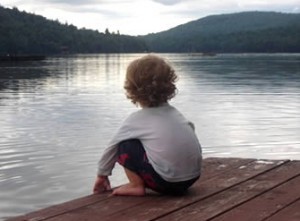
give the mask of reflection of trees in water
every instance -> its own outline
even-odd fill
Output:
[[[271,87],[274,88],[298,88],[300,83],[300,56],[289,54],[291,55],[261,54],[224,54],[222,55],[217,55],[216,57],[208,58],[200,56],[186,56],[190,59],[186,59],[178,64],[184,74],[191,78],[200,84],[205,84],[218,85],[221,87],[230,87],[233,89],[237,86],[245,89],[244,86],[249,89],[259,89],[263,90]]]
[[[0,62],[0,91],[9,90],[17,92],[35,92],[40,90],[47,86],[51,85],[55,87],[61,84],[67,87],[72,85],[72,89],[75,89],[87,87],[104,88],[105,85],[118,83],[124,70],[124,64],[128,55],[124,54],[81,54],[77,55],[71,55],[56,57],[50,57],[46,60],[42,61],[12,62]]]
[[[41,86],[43,83],[43,79],[47,78],[52,74],[45,67],[44,62],[31,62],[25,61],[27,62],[6,62],[0,63],[0,91],[7,90],[19,91],[21,89],[27,89],[34,90],[35,87]],[[35,84],[34,80],[36,83],[38,79],[39,83]]]

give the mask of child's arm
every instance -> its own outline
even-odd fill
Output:
[[[107,176],[111,175],[111,173],[114,167],[117,160],[117,144],[113,145],[111,145],[107,148],[104,151],[102,155],[102,156],[98,162],[98,168],[97,175],[100,176]]]
[[[94,186],[93,191],[94,194],[101,193],[105,191],[111,190],[110,182],[107,176],[97,176]]]

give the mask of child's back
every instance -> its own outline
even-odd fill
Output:
[[[144,147],[150,162],[156,171],[166,180],[172,182],[184,181],[200,175],[201,163],[201,148],[190,122],[186,120],[184,116],[175,108],[166,103],[158,107],[144,108],[130,115],[118,132],[115,136],[116,140],[114,140],[109,145],[115,145],[124,140],[136,138],[140,140]],[[130,130],[130,134],[126,133]]]
[[[135,104],[140,106],[141,110],[133,113],[125,120],[105,150],[99,163],[98,172],[98,177],[95,183],[94,192],[100,192],[101,189],[107,190],[110,188],[108,175],[110,175],[116,161],[124,167],[129,183],[113,191],[114,195],[145,195],[145,186],[158,192],[171,194],[183,192],[197,180],[200,176],[202,155],[200,144],[194,131],[194,126],[175,108],[168,104],[168,101],[175,96],[176,92],[175,82],[177,77],[171,66],[161,58],[153,55],[149,55],[134,61],[128,66],[124,89],[125,87],[127,97]]]

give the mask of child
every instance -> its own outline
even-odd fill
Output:
[[[154,55],[147,55],[130,63],[127,69],[126,79],[124,87],[126,91],[127,98],[137,105],[141,107],[141,109],[131,114],[123,123],[109,144],[98,164],[98,175],[94,187],[94,193],[99,193],[110,189],[110,183],[108,178],[116,162],[124,167],[129,183],[113,190],[112,195],[128,195],[141,196],[145,195],[145,188],[149,188],[157,192],[165,194],[180,194],[185,192],[200,176],[201,165],[202,157],[200,144],[194,132],[194,127],[192,123],[186,120],[182,114],[167,102],[175,96],[176,90],[175,82],[177,77],[173,69],[166,61],[159,57]]]

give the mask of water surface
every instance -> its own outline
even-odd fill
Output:
[[[82,196],[90,194],[95,176],[97,162],[106,144],[120,123],[128,114],[137,109],[125,97],[122,86],[126,67],[130,61],[143,54],[98,54],[94,55],[80,55],[64,57],[51,57],[42,62],[0,63],[0,214],[0,218],[17,215]],[[204,157],[237,157],[275,159],[300,159],[300,54],[242,54],[220,55],[213,57],[206,57],[196,54],[163,54],[173,65],[179,77],[178,86],[178,95],[170,102],[180,110],[196,125],[196,132],[203,147]],[[120,167],[116,167],[112,179],[113,186],[125,183],[126,179]]]

